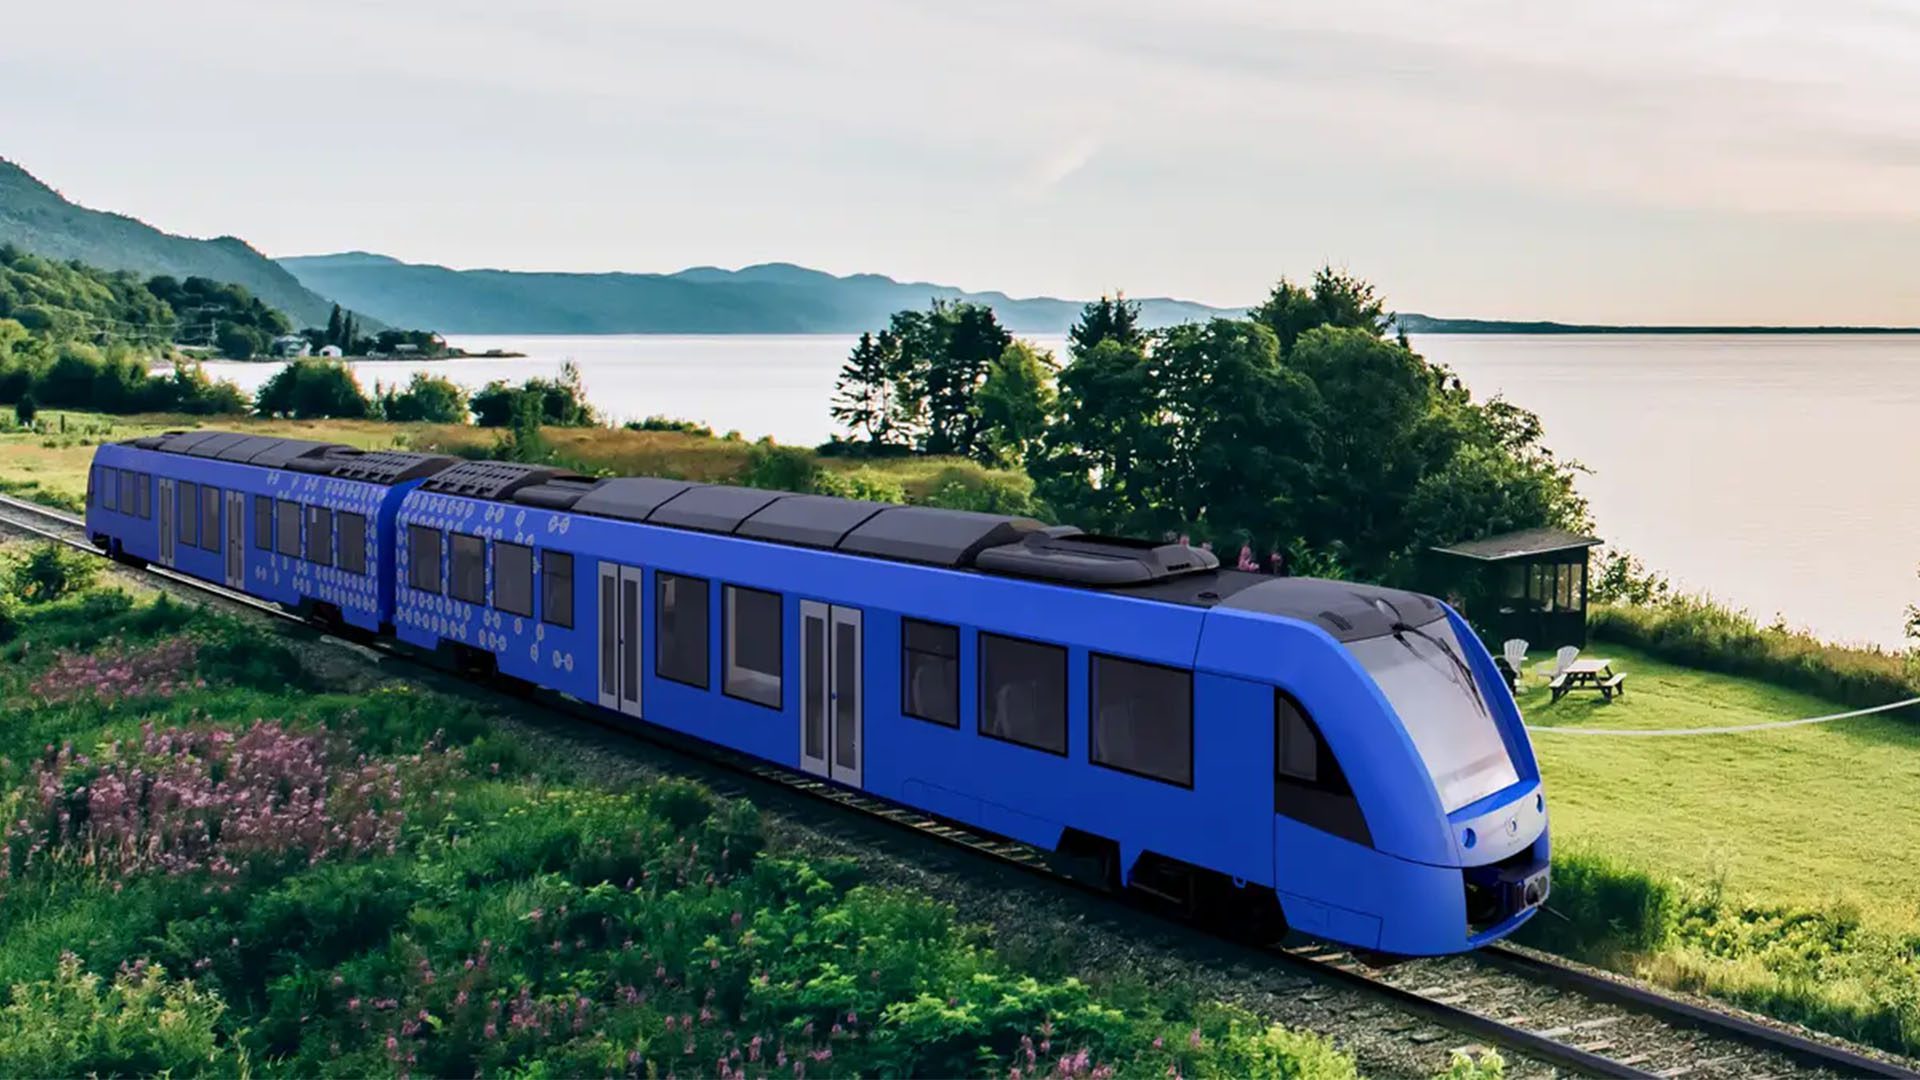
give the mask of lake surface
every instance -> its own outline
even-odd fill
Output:
[[[1456,370],[1480,398],[1498,393],[1542,416],[1549,446],[1593,470],[1581,480],[1602,536],[1691,588],[1705,589],[1770,621],[1776,612],[1831,639],[1900,644],[1903,606],[1920,598],[1920,489],[1911,473],[1920,459],[1920,336],[1429,335],[1415,339],[1416,349]],[[363,385],[403,383],[417,370],[429,370],[467,386],[555,373],[565,359],[577,362],[594,406],[618,421],[663,414],[790,443],[817,444],[833,430],[827,404],[852,336],[455,337],[452,342],[471,351],[499,348],[527,353],[527,359],[355,364]],[[210,372],[255,390],[278,366],[264,364],[209,364]],[[1035,343],[1064,355],[1064,338],[1041,336]]]

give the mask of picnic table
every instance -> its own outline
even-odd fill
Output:
[[[1592,691],[1600,693],[1605,701],[1610,701],[1617,694],[1623,695],[1625,674],[1611,671],[1611,659],[1597,658],[1582,658],[1575,660],[1561,673],[1550,681],[1551,697],[1554,702],[1566,694],[1576,691]]]

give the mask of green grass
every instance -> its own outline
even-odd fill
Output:
[[[1915,709],[1778,731],[1686,738],[1583,737],[1540,731],[1532,738],[1548,791],[1556,841],[1606,852],[1658,872],[1700,882],[1719,881],[1728,891],[1798,905],[1852,904],[1871,922],[1893,930],[1920,930],[1920,877],[1909,857],[1920,850],[1920,706]],[[1609,704],[1588,693],[1553,702],[1537,675],[1518,698],[1523,713],[1535,728],[1668,729],[1741,725],[1845,712],[1842,705],[1760,682],[1682,668],[1615,645],[1595,645],[1585,655],[1612,658],[1615,670],[1628,673],[1627,695]]]

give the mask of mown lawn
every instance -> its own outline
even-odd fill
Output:
[[[1556,732],[1724,727],[1827,715],[1848,710],[1813,696],[1746,679],[1683,668],[1608,643],[1587,650],[1628,674],[1628,694],[1608,704],[1587,693],[1553,701],[1537,675],[1520,695],[1549,793],[1556,847],[1556,883],[1550,910],[1521,936],[1531,943],[1676,986],[1710,993],[1775,1016],[1911,1055],[1920,1053],[1920,774],[1920,708],[1775,731],[1684,737],[1581,736]]]
[[[1519,698],[1547,782],[1556,842],[1599,849],[1647,867],[1697,881],[1721,881],[1728,890],[1798,904],[1851,903],[1875,922],[1897,929],[1920,928],[1920,872],[1912,858],[1920,849],[1920,708],[1776,731],[1693,737],[1637,738],[1552,734],[1552,728],[1677,729],[1744,725],[1846,712],[1846,707],[1758,682],[1680,668],[1617,646],[1595,644],[1585,655],[1606,657],[1628,675],[1626,696],[1608,704],[1593,694],[1576,694],[1551,704],[1543,679],[1534,676]]]

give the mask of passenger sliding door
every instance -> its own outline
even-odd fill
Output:
[[[177,532],[175,519],[176,511],[176,482],[173,478],[161,477],[158,481],[158,512],[157,517],[159,562],[170,569],[175,566]]]
[[[599,704],[641,718],[641,676],[643,645],[641,601],[643,594],[641,569],[603,561],[599,565]]]
[[[242,590],[245,586],[244,556],[246,549],[244,532],[246,519],[246,495],[237,491],[227,491],[225,495],[226,511],[225,548],[225,584],[231,589]]]
[[[802,686],[802,729],[801,762],[803,770],[857,787],[863,783],[862,617],[858,609],[829,605],[815,601],[801,601]]]

